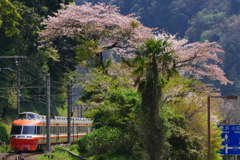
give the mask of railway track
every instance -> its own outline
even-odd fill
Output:
[[[37,155],[38,157],[39,155],[44,153],[42,152],[35,152],[33,153],[23,153],[19,154],[15,153],[0,153],[0,160],[33,160],[37,159]]]
[[[81,160],[89,160],[87,158],[80,156],[68,150],[64,149],[60,149],[55,151],[63,151],[67,152],[72,156]]]

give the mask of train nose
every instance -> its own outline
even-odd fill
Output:
[[[38,145],[38,144],[36,139],[31,139],[25,138],[23,139],[19,138],[21,139],[15,138],[11,138],[11,150],[16,151],[35,151]]]

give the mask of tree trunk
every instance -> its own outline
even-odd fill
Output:
[[[142,94],[143,117],[143,130],[146,134],[145,137],[145,141],[149,155],[149,159],[152,160],[158,160],[161,158],[162,152],[164,145],[165,138],[163,130],[163,122],[159,114],[159,105],[162,95],[162,90],[160,85],[158,81],[158,73],[157,64],[154,56],[152,62],[152,63],[147,76],[147,85]]]

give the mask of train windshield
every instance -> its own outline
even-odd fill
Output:
[[[23,129],[22,134],[36,134],[36,126],[23,126]]]
[[[11,134],[36,134],[37,133],[36,126],[12,126]]]
[[[39,119],[41,118],[37,115],[32,113],[22,113],[24,114],[19,114],[18,118],[16,119]]]
[[[22,128],[22,126],[12,126],[11,133],[12,134],[21,134]]]

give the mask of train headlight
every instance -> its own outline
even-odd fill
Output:
[[[25,138],[25,136],[17,136],[17,138],[21,139]]]
[[[31,139],[32,137],[33,136],[28,136],[25,138]]]

